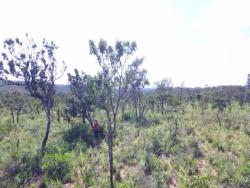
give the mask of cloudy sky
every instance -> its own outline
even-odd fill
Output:
[[[88,40],[92,39],[96,41],[102,38],[112,43],[116,40],[135,40],[138,45],[138,56],[145,56],[145,62],[144,66],[148,71],[148,75],[151,83],[166,77],[171,78],[176,87],[182,82],[187,86],[192,86],[241,85],[245,84],[247,75],[250,71],[250,0],[245,0],[0,0],[0,41],[12,37],[21,37],[28,33],[37,40],[42,40],[44,37],[49,40],[54,40],[59,46],[58,58],[64,60],[68,67],[68,72],[72,72],[75,67],[91,74],[95,74],[97,70],[95,59],[89,55]],[[66,83],[66,76],[59,83]]]

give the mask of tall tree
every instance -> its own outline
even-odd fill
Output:
[[[58,47],[53,41],[48,42],[44,39],[40,46],[32,39],[26,33],[26,39],[23,43],[19,38],[13,39],[8,39],[4,41],[4,47],[5,51],[2,53],[2,57],[1,61],[4,65],[4,72],[9,75],[9,80],[11,75],[20,81],[18,84],[23,84],[31,96],[38,99],[42,102],[46,114],[47,120],[47,126],[45,134],[42,142],[41,149],[41,156],[43,156],[45,151],[46,143],[49,136],[51,124],[51,109],[53,106],[55,91],[55,81],[62,76],[65,71],[66,67],[64,62],[59,62],[55,57],[55,53]],[[13,84],[18,83],[13,81],[12,81]]]
[[[116,129],[118,110],[121,100],[127,91],[128,87],[128,79],[127,75],[129,67],[128,64],[129,57],[133,55],[136,50],[137,46],[135,42],[129,42],[117,41],[114,47],[107,44],[106,40],[100,40],[98,46],[91,39],[89,42],[90,54],[96,57],[97,62],[101,69],[98,76],[99,78],[99,101],[100,107],[106,111],[107,120],[108,128],[108,139],[109,161],[110,183],[110,187],[112,188],[114,187],[113,176],[113,142],[114,136]]]

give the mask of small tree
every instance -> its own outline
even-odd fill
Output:
[[[79,114],[81,115],[83,123],[85,123],[85,119],[87,119],[92,127],[93,127],[93,119],[91,114],[95,109],[97,92],[96,87],[96,82],[95,78],[91,77],[91,76],[86,74],[82,71],[81,75],[77,69],[75,69],[75,75],[68,74],[68,79],[70,83],[70,87],[71,91],[75,98],[76,99],[72,100],[73,104],[70,104],[71,108],[74,104],[74,108],[79,110],[75,112],[72,111],[72,108],[71,109],[72,114],[76,115]]]
[[[150,84],[147,78],[147,72],[145,69],[141,69],[141,65],[143,64],[143,58],[138,59],[137,57],[129,67],[128,76],[130,88],[132,103],[133,101],[134,110],[136,118],[137,118],[139,113],[139,117],[142,117],[143,113],[142,95],[142,91],[145,86]]]
[[[56,113],[56,118],[58,123],[62,122],[61,121],[61,117],[63,113],[63,104],[64,106],[63,101],[64,100],[63,96],[57,95],[56,95],[54,99],[54,107],[53,109]]]
[[[55,91],[55,81],[62,76],[65,71],[66,67],[63,61],[59,63],[55,57],[55,52],[58,48],[54,42],[48,42],[44,39],[39,47],[27,34],[25,42],[21,42],[19,38],[13,39],[8,39],[4,41],[4,47],[5,51],[2,56],[1,64],[4,64],[4,73],[10,76],[11,75],[19,80],[18,85],[22,84],[32,97],[38,99],[42,102],[47,118],[47,126],[45,135],[42,142],[41,149],[41,156],[45,155],[44,154],[46,143],[49,135],[51,124],[51,109],[53,106]],[[16,84],[17,82],[11,82]]]
[[[156,91],[157,93],[157,97],[160,103],[161,111],[162,116],[164,113],[164,107],[166,104],[168,97],[170,93],[171,88],[173,87],[172,85],[172,81],[169,79],[164,79],[159,82],[156,82],[157,87]]]
[[[214,100],[213,101],[213,108],[216,109],[217,109],[217,113],[216,114],[218,122],[221,127],[222,123],[221,125],[221,119],[220,115],[224,110],[227,106],[226,101],[222,98],[224,97],[216,96]]]
[[[28,101],[26,97],[23,93],[16,91],[15,91],[11,93],[7,93],[3,96],[2,97],[2,102],[5,107],[10,111],[12,119],[13,125],[15,122],[15,115],[16,117],[16,123],[19,123],[19,118],[21,114],[25,108],[27,104]]]
[[[100,40],[97,47],[91,39],[89,42],[90,50],[90,54],[95,56],[98,63],[101,69],[98,76],[99,82],[98,81],[99,91],[99,106],[106,111],[106,113],[108,124],[108,137],[109,163],[110,183],[110,187],[112,188],[114,187],[113,178],[113,142],[114,136],[116,129],[118,110],[122,99],[126,92],[128,88],[128,79],[127,75],[129,67],[128,62],[129,57],[135,52],[137,47],[135,42],[127,42],[117,41],[114,47],[108,45],[106,41]]]

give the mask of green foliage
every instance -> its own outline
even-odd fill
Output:
[[[192,181],[189,186],[191,188],[210,188],[210,182],[209,177],[206,176],[202,177],[201,177],[197,176],[199,177],[194,177],[192,180]]]
[[[213,108],[217,109],[222,112],[227,106],[225,99],[221,98],[217,97],[219,98],[215,98],[213,102]]]
[[[250,161],[249,161],[243,166],[242,170],[241,175],[242,173],[241,185],[246,187],[250,185]]]
[[[70,83],[70,88],[73,95],[74,96],[71,96],[70,100],[67,104],[69,105],[68,111],[70,115],[74,117],[79,114],[83,121],[84,124],[85,122],[85,118],[86,118],[92,126],[93,122],[93,119],[90,113],[94,111],[97,104],[97,82],[96,78],[86,74],[83,72],[79,73],[79,72],[76,68],[75,70],[75,75],[68,74],[68,79]]]
[[[132,106],[128,106],[125,111],[128,115],[129,121],[118,122],[117,135],[113,142],[114,158],[114,183],[116,187],[168,187],[171,179],[175,180],[178,187],[247,187],[249,183],[249,148],[250,138],[246,130],[249,126],[247,119],[250,109],[246,104],[243,110],[237,102],[232,102],[231,109],[225,108],[223,112],[223,126],[218,126],[215,122],[216,111],[211,108],[210,101],[206,110],[206,124],[203,124],[199,102],[192,105],[188,103],[183,106],[185,113],[176,108],[166,108],[166,114],[162,115],[148,110],[141,125],[135,121]],[[91,126],[81,123],[77,116],[69,124],[65,121],[57,122],[56,111],[52,111],[52,128],[45,155],[42,161],[38,163],[38,153],[43,133],[42,125],[46,120],[44,114],[36,114],[33,120],[29,114],[24,114],[18,127],[9,122],[8,112],[4,107],[1,113],[0,129],[4,131],[0,145],[0,170],[3,174],[0,178],[0,187],[20,187],[24,186],[31,187],[37,186],[40,181],[40,186],[53,187],[65,187],[67,183],[77,187],[110,187],[108,176],[109,170],[107,159],[108,143],[104,140],[106,133],[105,125],[102,127],[103,131],[98,138],[94,137]],[[173,138],[176,119],[178,121],[177,142]],[[98,119],[103,119],[106,113],[102,111],[96,111]],[[231,125],[226,127],[228,123],[226,119],[230,119]],[[121,165],[124,175],[121,179],[121,169]],[[59,102],[64,108],[64,101]],[[17,148],[17,140],[19,140],[19,145]]]
[[[94,136],[93,131],[91,127],[85,124],[81,125],[76,125],[74,126],[64,134],[64,140],[68,143],[70,144],[70,150],[74,149],[78,146],[81,151],[83,151],[87,149],[87,147],[96,145],[102,141],[103,138],[104,140],[105,135],[105,131],[103,125],[101,128],[99,134],[97,138]],[[77,144],[79,143],[80,145]]]
[[[124,121],[131,121],[133,118],[133,116],[131,112],[125,112],[123,115]]]
[[[49,178],[55,180],[59,179],[59,180],[63,181],[63,179],[70,171],[72,167],[71,165],[71,161],[72,159],[70,153],[54,153],[52,154],[47,154],[45,155],[43,161],[42,159],[42,164],[41,166],[43,171],[48,177]]]

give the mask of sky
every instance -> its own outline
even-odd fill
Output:
[[[171,78],[175,87],[183,84],[188,87],[197,87],[227,85],[242,85],[246,83],[247,75],[250,71],[250,0],[245,0],[0,0],[0,41],[13,37],[23,37],[27,33],[39,42],[43,39],[52,40],[59,46],[57,58],[65,61],[67,65],[67,72],[72,72],[76,68],[93,75],[99,70],[94,57],[89,54],[88,40],[92,39],[97,42],[102,38],[112,44],[117,40],[123,40],[136,41],[138,46],[136,56],[145,58],[144,68],[148,71],[148,78],[152,84],[164,78]],[[68,83],[66,74],[58,83]]]

